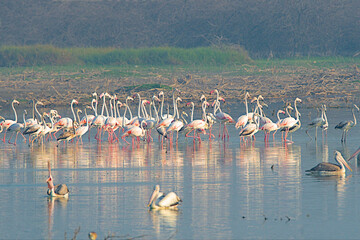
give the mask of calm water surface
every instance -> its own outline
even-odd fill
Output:
[[[229,142],[224,142],[216,140],[193,144],[192,140],[181,138],[178,145],[161,147],[156,136],[154,142],[127,146],[123,142],[116,144],[90,142],[86,140],[83,145],[68,144],[57,147],[55,142],[49,142],[42,146],[29,147],[19,138],[18,146],[0,143],[0,239],[64,239],[64,233],[69,239],[80,225],[79,239],[86,239],[89,231],[96,231],[100,240],[109,234],[126,237],[139,237],[143,239],[205,239],[276,238],[346,239],[359,237],[360,207],[358,200],[360,196],[360,168],[353,159],[351,165],[354,171],[338,177],[317,177],[305,175],[305,170],[323,161],[333,162],[333,152],[338,149],[347,158],[360,146],[360,131],[358,126],[349,132],[348,143],[343,146],[340,141],[341,133],[333,128],[340,120],[352,118],[350,110],[328,109],[329,126],[328,137],[322,140],[320,130],[318,142],[310,141],[303,128],[293,135],[294,144],[282,144],[279,133],[274,141],[264,145],[262,132],[258,134],[255,144],[241,145],[234,126],[229,126],[231,137]],[[160,184],[162,191],[176,191],[183,201],[178,210],[149,211],[146,205],[155,184]],[[49,199],[46,194],[47,161],[51,162],[55,183],[66,183],[71,190],[69,199]],[[308,112],[316,113],[315,109],[301,109],[303,127],[309,122]],[[232,115],[238,117],[237,111],[233,110]]]

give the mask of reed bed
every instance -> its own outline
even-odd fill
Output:
[[[139,65],[143,66],[186,65],[201,65],[206,66],[242,64],[251,62],[250,58],[245,50],[239,47],[232,47],[228,46],[218,47],[203,47],[187,49],[168,47],[145,48],[131,49],[105,48],[59,48],[49,45],[35,45],[33,46],[4,46],[0,48],[0,67],[52,66],[73,65],[71,64],[84,65]]]

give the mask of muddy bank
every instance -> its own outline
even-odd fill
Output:
[[[249,66],[249,75],[238,75],[225,73],[188,72],[184,71],[170,74],[167,76],[151,73],[139,76],[127,77],[118,76],[112,77],[98,77],[108,70],[104,69],[94,70],[82,70],[64,73],[56,72],[27,70],[20,73],[0,74],[0,108],[9,107],[10,102],[15,98],[20,101],[27,101],[31,99],[42,100],[47,106],[52,107],[68,105],[74,97],[82,104],[90,103],[91,93],[95,91],[99,93],[106,91],[117,94],[120,100],[124,100],[126,96],[138,92],[146,99],[163,90],[168,98],[172,94],[168,87],[176,87],[182,91],[181,97],[185,101],[196,100],[203,94],[209,96],[209,92],[214,89],[218,89],[223,97],[229,102],[243,101],[243,96],[247,90],[252,96],[261,94],[267,102],[292,101],[296,97],[300,97],[309,106],[318,106],[322,103],[326,103],[330,107],[349,106],[353,103],[359,103],[360,83],[360,71],[356,66],[352,68],[344,69],[324,69],[320,70],[308,69],[287,70],[265,69],[263,73],[257,75],[252,73]],[[162,84],[157,87],[146,89],[142,88],[141,84]]]

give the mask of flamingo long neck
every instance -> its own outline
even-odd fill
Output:
[[[160,110],[160,116],[163,117],[163,110],[164,98],[164,94],[162,94],[162,98]]]
[[[123,128],[125,125],[125,117],[128,107],[128,106],[129,105],[125,104],[125,108],[123,116],[122,125]]]
[[[32,115],[32,119],[36,120],[35,119],[35,101],[33,100],[31,100],[33,104]]]
[[[352,111],[354,119],[354,123],[353,125],[354,127],[357,123],[356,117],[355,114],[354,109],[353,107]]]
[[[297,108],[297,102],[295,99],[294,104],[294,106],[296,114],[296,120],[299,121],[299,112]]]
[[[94,107],[94,101],[92,101],[91,104],[91,106],[94,112],[95,116],[97,116],[97,100],[96,103],[96,107]]]
[[[77,118],[80,124],[80,120],[81,120],[79,116],[79,109],[77,112]]]
[[[41,120],[41,115],[38,110],[37,108],[38,102],[37,102],[34,107],[37,114],[39,115],[39,116]],[[35,118],[34,119],[35,121]]]
[[[194,121],[193,120],[194,108],[194,104],[192,101],[191,105],[192,103],[192,108],[191,117],[191,121],[190,122]]]
[[[149,111],[150,119],[152,119],[152,111],[151,107],[152,105],[152,101],[149,105]]]
[[[89,126],[88,124],[89,120],[88,122],[88,117],[86,109],[86,107],[84,111],[85,111],[85,112],[86,126],[84,127],[88,128]]]
[[[104,116],[105,102],[105,94],[103,94],[102,98],[103,96],[103,104],[102,108],[101,115]],[[100,97],[101,97],[101,96],[100,95]]]
[[[76,119],[75,113],[73,107],[74,101],[72,101],[71,104],[71,110],[73,114],[73,117],[75,123]]]
[[[95,116],[99,115],[98,114],[98,107],[97,109],[98,105],[98,95],[96,93],[95,97],[96,95],[96,98],[95,111],[94,109],[95,113]]]
[[[14,101],[12,102],[12,106],[15,116],[15,122],[17,122],[17,115],[14,105]]]
[[[23,117],[23,123],[24,121],[23,125],[25,128],[26,124],[25,114],[26,115],[25,111],[24,110]]]
[[[214,109],[214,115],[215,115],[217,111],[223,112],[222,111],[220,107],[219,94],[219,93],[217,89],[215,91],[217,95],[216,102],[216,106],[215,104],[216,109]]]
[[[175,120],[176,114],[176,109],[177,101],[175,99],[175,88],[173,91],[173,95],[172,93],[173,97],[172,95],[173,101],[173,108],[174,114],[173,112],[173,117]]]
[[[280,109],[277,113],[278,122],[280,122],[281,121],[280,116],[281,111]]]
[[[116,101],[116,97],[115,95],[113,101],[114,115],[115,120],[117,117],[117,108]]]
[[[286,110],[286,114],[289,116],[287,117],[291,117],[291,116],[288,110],[289,108],[287,106]]]
[[[202,104],[202,113],[203,111],[202,116],[202,118],[205,122],[206,120],[206,103],[205,100]]]
[[[141,100],[140,95],[138,92],[137,95],[139,99],[138,112],[138,114],[137,115],[140,120],[141,115],[140,117],[141,104]]]
[[[155,113],[155,117],[157,123],[159,121],[159,117],[158,112],[156,108],[154,100],[153,101],[153,106]]]
[[[109,117],[109,112],[106,104],[105,97],[104,95],[104,104],[107,117]]]
[[[248,115],[248,104],[247,99],[248,95],[246,93],[245,98],[245,102],[246,112],[247,117]]]
[[[131,110],[128,105],[128,99],[126,99],[126,109],[127,109],[129,110],[130,118],[131,120],[133,118]],[[126,110],[125,110],[124,117],[126,113]]]
[[[146,110],[145,103],[142,105],[142,113],[144,117],[144,118],[148,118],[149,116]]]
[[[178,105],[177,104],[179,103],[176,102],[176,112],[177,116],[176,114],[177,119],[180,119],[180,117],[178,109]]]
[[[111,117],[114,117],[114,114],[112,102],[112,98],[109,99],[109,103],[110,109]]]

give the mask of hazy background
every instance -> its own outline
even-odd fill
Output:
[[[97,1],[1,0],[0,5],[0,45],[18,45],[51,44],[58,47],[118,47],[122,48],[168,46],[181,47],[185,48],[224,44],[234,44],[243,46],[252,57],[284,57],[300,55],[337,55],[352,56],[357,54],[360,50],[360,0],[322,0],[318,1],[308,0],[247,0],[235,1],[187,0],[101,1]]]

